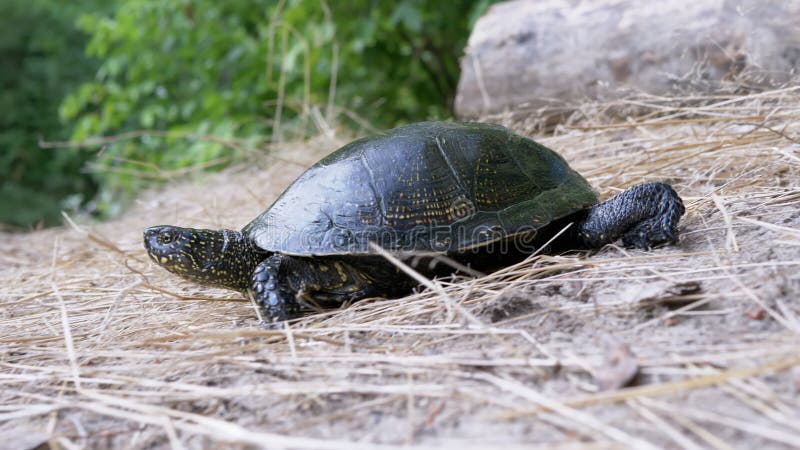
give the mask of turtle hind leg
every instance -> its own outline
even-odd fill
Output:
[[[677,221],[674,224],[670,223],[670,217],[666,215],[649,218],[640,222],[624,233],[622,237],[622,241],[625,246],[646,249],[664,243],[674,244],[678,240]]]
[[[635,186],[608,200],[592,207],[588,212],[584,220],[577,223],[578,240],[587,247],[595,248],[614,241],[621,237],[625,246],[647,249],[660,244],[677,242],[678,236],[677,224],[686,210],[681,199],[670,185],[663,183],[649,183]]]

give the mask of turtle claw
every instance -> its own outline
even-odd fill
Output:
[[[677,242],[679,233],[677,228],[679,220],[685,212],[685,208],[680,198],[670,186],[658,183],[655,185],[660,192],[658,204],[660,205],[660,209],[656,215],[641,221],[624,233],[622,237],[623,244],[627,247],[633,247],[645,250],[663,244],[673,244]]]
[[[271,321],[267,320],[263,320],[259,322],[259,327],[264,330],[275,331],[282,330],[286,328],[286,321]]]
[[[678,241],[678,233],[675,224],[669,225],[665,224],[661,217],[655,217],[641,222],[625,233],[622,238],[623,246],[631,248],[637,248],[647,250],[665,243],[673,244]]]

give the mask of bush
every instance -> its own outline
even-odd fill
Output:
[[[0,84],[0,150],[0,222],[25,227],[39,223],[52,224],[60,222],[59,210],[76,206],[96,195],[96,185],[91,178],[81,173],[81,169],[91,154],[70,149],[42,149],[37,145],[40,138],[63,139],[70,137],[71,128],[61,123],[58,116],[58,104],[66,94],[92,75],[97,68],[97,63],[83,56],[87,37],[74,27],[74,21],[81,11],[96,7],[103,2],[86,0],[69,2],[41,0],[4,0],[0,6]]]
[[[68,189],[91,194],[95,182],[100,188],[90,207],[102,217],[117,214],[126,200],[141,187],[199,169],[219,168],[238,160],[251,151],[265,151],[271,143],[305,136],[326,125],[389,127],[403,122],[449,117],[458,78],[458,63],[472,23],[491,1],[455,0],[448,2],[426,2],[419,0],[388,2],[361,0],[328,3],[323,0],[237,0],[223,3],[215,0],[117,0],[110,10],[95,10],[80,17],[78,27],[90,35],[86,55],[101,61],[94,78],[72,90],[60,105],[60,119],[73,125],[70,137],[90,150],[79,154],[69,150],[42,152],[50,157],[28,172],[34,178],[53,171],[54,155],[68,155]],[[75,171],[91,156],[92,183],[73,175]],[[59,71],[88,66],[84,58],[75,58],[75,63],[55,62]],[[64,204],[60,199],[58,205],[46,207],[51,215]],[[19,194],[20,200],[32,196],[31,192]],[[58,137],[58,133],[42,133],[49,138]]]

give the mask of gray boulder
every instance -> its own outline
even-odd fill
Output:
[[[509,110],[535,110],[544,115],[570,110],[570,105],[588,99],[613,99],[631,89],[657,95],[687,92],[712,92],[732,85],[750,87],[779,86],[800,70],[800,0],[681,0],[659,1],[607,0],[517,0],[494,5],[477,21],[461,62],[461,73],[454,108],[460,117],[472,118]]]

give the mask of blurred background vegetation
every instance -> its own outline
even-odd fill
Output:
[[[60,223],[60,210],[88,212],[100,218],[117,215],[139,189],[199,170],[215,170],[265,151],[285,140],[301,139],[337,125],[360,133],[412,121],[450,117],[459,72],[459,60],[473,23],[494,0],[401,1],[354,0],[338,2],[319,0],[177,0],[165,1],[139,0],[4,0],[0,5],[1,115],[0,120],[0,223],[26,228]]]

